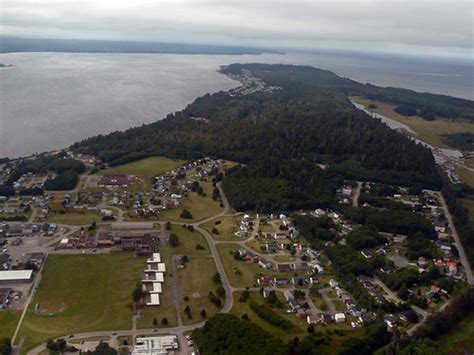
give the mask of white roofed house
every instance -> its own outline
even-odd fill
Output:
[[[334,315],[334,319],[336,323],[344,323],[346,321],[346,317],[344,313],[337,313]]]

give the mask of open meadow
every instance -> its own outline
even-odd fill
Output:
[[[236,236],[234,233],[237,231],[239,218],[233,216],[223,216],[202,224],[201,227],[208,231],[213,238],[218,241],[240,241],[246,239]],[[214,228],[218,233],[213,233]]]
[[[204,194],[202,196],[195,192],[189,191],[187,196],[182,198],[180,208],[165,210],[160,214],[160,220],[169,220],[187,223],[199,221],[218,213],[223,209],[220,205],[220,201],[212,200],[212,195],[213,187],[211,182],[206,182],[200,181],[199,183],[203,190]],[[192,217],[191,219],[182,218],[180,215],[184,208],[186,209],[191,213]]]
[[[206,313],[206,319],[218,314],[219,308],[208,300],[208,293],[211,291],[215,293],[215,289],[219,286],[212,282],[212,278],[217,272],[215,263],[212,257],[193,257],[186,263],[185,268],[178,270],[178,278],[182,294],[180,301],[180,310],[183,324],[189,324],[199,322],[205,319],[200,314],[203,309]],[[185,307],[189,307],[191,311],[191,319],[184,312]],[[187,296],[186,301],[183,298]]]
[[[375,104],[378,108],[368,109],[371,111],[393,119],[408,126],[417,133],[416,137],[434,146],[442,148],[450,148],[443,140],[443,136],[447,134],[458,133],[474,133],[474,124],[465,122],[455,121],[449,121],[445,119],[436,119],[431,121],[415,116],[408,117],[401,115],[394,111],[395,105],[379,101],[365,99],[358,97],[351,97],[352,100],[363,105],[367,108],[368,104]]]
[[[22,311],[16,310],[0,310],[0,339],[7,337],[9,338],[12,337],[18,323]]]
[[[171,159],[164,157],[158,156],[154,156],[129,163],[113,167],[109,167],[97,173],[101,175],[106,174],[124,174],[133,175],[144,178],[151,178],[162,174],[170,171],[186,163],[186,161],[182,160],[175,159]]]

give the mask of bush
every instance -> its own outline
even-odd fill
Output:
[[[172,233],[171,234],[169,238],[169,245],[172,247],[178,247],[180,243],[179,244],[179,240],[176,234]]]
[[[277,314],[269,307],[263,304],[258,304],[254,302],[249,302],[250,307],[259,317],[267,322],[272,325],[285,330],[289,330],[295,327],[293,324],[284,318]]]
[[[191,213],[186,209],[183,209],[183,210],[180,215],[181,218],[188,219],[192,219],[193,217]]]

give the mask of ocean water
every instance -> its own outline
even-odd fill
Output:
[[[165,54],[98,54],[76,53],[10,53],[0,55],[0,63],[11,64],[12,67],[0,68],[0,156],[19,157],[38,152],[66,147],[79,140],[98,134],[103,134],[152,122],[183,108],[198,96],[236,87],[238,83],[216,72],[219,66],[237,62],[287,63],[309,65],[334,71],[339,75],[359,81],[385,86],[393,86],[474,99],[473,86],[474,78],[472,64],[412,60],[396,58],[358,56],[334,54],[289,53],[285,55],[272,54],[254,55],[187,55]]]

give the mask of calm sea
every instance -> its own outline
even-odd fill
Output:
[[[132,54],[35,53],[0,54],[0,63],[14,65],[7,68],[0,68],[0,156],[16,157],[63,147],[93,135],[126,129],[163,118],[170,112],[180,110],[199,96],[234,87],[237,83],[216,72],[219,66],[236,62],[258,62],[304,64],[331,70],[340,75],[359,81],[385,86],[395,86],[474,99],[473,86],[474,79],[472,66],[460,63],[432,62],[373,57],[326,54],[291,53],[284,55],[271,54],[234,56],[218,55]]]

